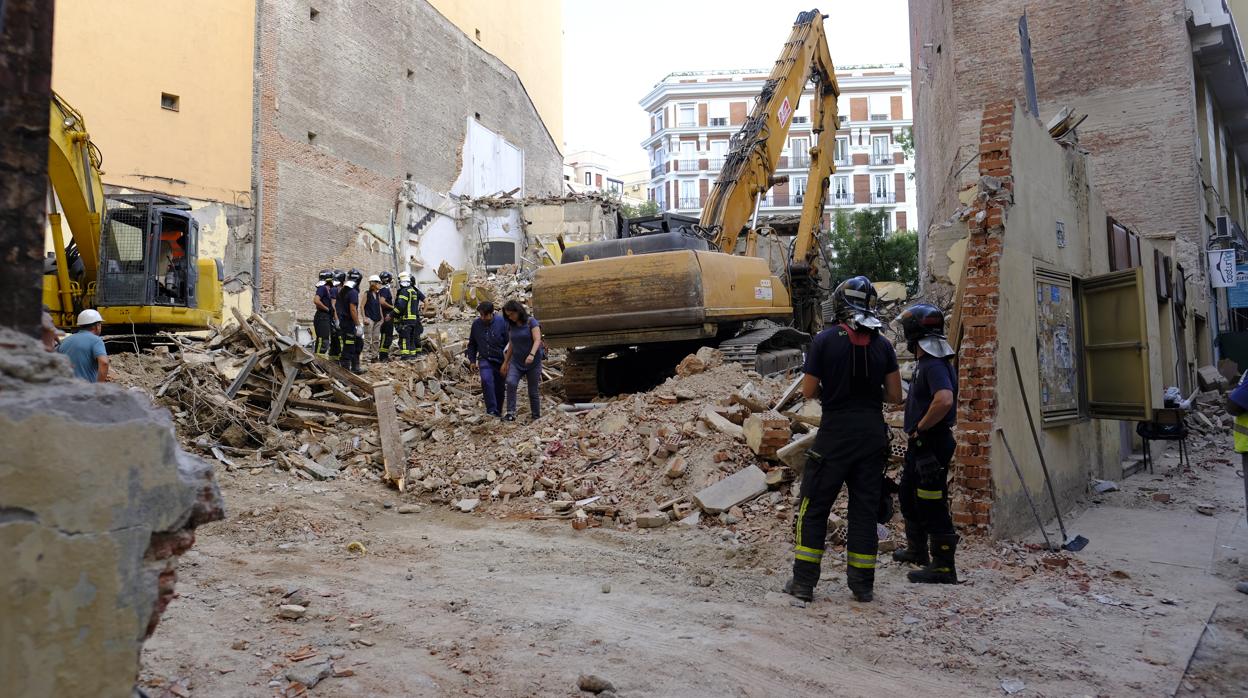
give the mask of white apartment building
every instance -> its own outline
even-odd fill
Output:
[[[601,191],[615,193],[618,197],[623,195],[624,182],[621,178],[611,175],[612,163],[608,157],[596,151],[584,150],[568,154],[564,159],[564,177],[566,189],[574,193],[581,193]]]
[[[659,210],[698,215],[725,159],[730,140],[744,122],[769,73],[765,70],[676,72],[664,78],[639,103],[650,114],[650,135],[642,143],[651,159],[649,198],[659,203]],[[881,208],[889,212],[887,224],[889,231],[911,227],[916,221],[913,162],[904,155],[897,138],[912,125],[910,71],[900,65],[838,67],[836,74],[841,93],[838,102],[839,127],[836,133],[835,172],[829,184],[825,227],[833,209]],[[772,187],[759,212],[764,215],[798,215],[807,190],[813,90],[806,90],[795,114],[776,174],[789,176],[789,182]]]

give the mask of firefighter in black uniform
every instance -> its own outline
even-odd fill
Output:
[[[413,360],[421,351],[421,338],[422,328],[419,305],[426,297],[416,286],[407,272],[401,272],[399,278],[400,285],[395,304],[395,316],[398,326],[400,348],[399,352],[401,360]]]
[[[322,357],[328,357],[333,327],[333,316],[332,298],[330,294],[333,275],[331,270],[325,269],[319,273],[313,300],[315,308],[313,327],[315,336],[314,353]]]
[[[906,549],[895,552],[893,558],[898,561],[922,565],[923,569],[908,572],[909,581],[919,583],[958,583],[954,558],[959,538],[954,528],[947,503],[947,485],[948,467],[956,447],[952,430],[956,420],[957,377],[949,359],[955,353],[944,336],[944,313],[933,305],[917,304],[905,310],[895,321],[901,326],[909,349],[917,360],[905,406],[904,425],[908,440],[899,493],[908,544]]]
[[[363,343],[363,315],[360,307],[358,287],[363,279],[362,273],[353,268],[346,276],[346,280],[340,290],[336,303],[342,343],[342,354],[339,365],[357,374],[365,372],[360,365]]]
[[[332,323],[330,348],[328,358],[335,361],[340,361],[342,356],[342,328],[339,321],[340,314],[337,307],[337,299],[346,279],[346,272],[336,268],[333,272],[332,284],[329,289],[331,300],[331,319]]]
[[[379,361],[388,361],[390,350],[394,335],[393,313],[395,308],[391,285],[393,277],[389,272],[382,271],[379,275],[381,282],[381,287],[378,294],[382,310],[382,322],[380,330],[380,341],[378,351]]]
[[[876,524],[888,451],[888,430],[882,414],[883,402],[901,403],[901,382],[894,347],[877,332],[882,324],[875,314],[877,293],[868,279],[859,275],[840,284],[833,293],[835,324],[825,329],[812,341],[803,370],[802,393],[808,399],[819,397],[822,407],[821,423],[801,480],[799,505],[796,516],[793,577],[784,585],[784,591],[808,603],[819,580],[829,514],[843,484],[848,486],[847,584],[856,601],[871,602],[878,542]]]

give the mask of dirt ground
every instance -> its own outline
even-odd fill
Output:
[[[1234,582],[1248,577],[1248,539],[1240,477],[1222,451],[1197,449],[1195,466],[1182,472],[1171,457],[1161,459],[1157,474],[1132,476],[1119,491],[1097,496],[1070,525],[1093,541],[1083,552],[1050,555],[1017,543],[971,540],[961,557],[961,586],[924,587],[905,583],[904,569],[888,560],[878,569],[876,603],[854,604],[844,585],[844,562],[828,561],[814,604],[800,609],[778,592],[791,557],[782,539],[741,543],[729,528],[692,528],[676,524],[655,531],[575,530],[566,522],[497,518],[487,501],[472,515],[425,504],[419,513],[397,513],[414,499],[365,481],[306,482],[275,470],[218,472],[229,519],[202,528],[195,547],[182,561],[176,598],[145,650],[142,684],[150,696],[286,696],[286,671],[329,660],[337,673],[308,691],[317,696],[578,696],[577,675],[591,673],[611,680],[620,696],[953,695],[995,696],[1248,695],[1248,596],[1234,592]],[[279,619],[278,606],[303,601],[307,614],[298,620]],[[1197,503],[1213,505],[1211,517],[1194,511]],[[1169,504],[1155,501],[1157,491],[1173,495]]]

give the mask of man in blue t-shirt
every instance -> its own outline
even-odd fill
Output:
[[[899,496],[906,529],[907,548],[893,553],[894,560],[919,565],[924,568],[908,573],[909,581],[917,583],[958,583],[954,561],[958,537],[954,529],[947,502],[948,468],[956,447],[952,431],[956,418],[957,379],[949,359],[954,353],[944,335],[944,313],[930,304],[918,304],[904,310],[898,318],[910,351],[917,360],[905,406],[903,427],[909,439],[903,468]]]
[[[109,358],[100,335],[102,331],[102,316],[95,310],[89,309],[81,312],[77,319],[78,331],[62,341],[56,351],[68,357],[75,376],[89,382],[108,382]]]
[[[477,306],[479,317],[472,322],[466,352],[469,363],[477,366],[479,373],[487,414],[501,418],[505,387],[505,377],[500,373],[509,336],[508,321],[501,315],[496,313],[492,302],[484,301]]]
[[[784,586],[784,592],[809,603],[820,576],[829,515],[843,485],[849,488],[846,564],[847,584],[855,599],[864,603],[872,600],[878,541],[876,525],[888,452],[888,430],[882,414],[883,402],[900,403],[902,390],[894,347],[877,332],[882,324],[875,314],[877,295],[869,279],[859,275],[840,284],[832,295],[837,324],[825,329],[811,343],[803,370],[802,393],[809,400],[818,396],[822,405],[821,423],[800,484],[800,502],[796,517],[793,576]]]

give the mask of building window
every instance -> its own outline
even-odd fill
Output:
[[[682,172],[691,172],[698,170],[697,147],[697,141],[680,141],[678,170]]]
[[[729,126],[730,113],[729,102],[726,100],[719,99],[717,100],[709,100],[707,103],[708,114],[710,126],[719,127]]]
[[[709,119],[711,127],[722,127],[728,125],[728,117],[714,117]]]
[[[180,110],[180,99],[178,95],[162,92],[160,103],[162,109],[176,112]]]
[[[849,137],[839,137],[835,139],[834,155],[835,163],[839,165],[849,164]]]
[[[893,194],[889,189],[889,180],[892,178],[888,175],[873,175],[872,203],[893,203]]]
[[[872,136],[872,164],[877,165],[881,165],[892,164],[891,144],[889,135],[881,135],[877,136]]]
[[[793,201],[795,205],[801,205],[804,200],[807,187],[808,178],[806,176],[792,177],[790,189],[793,196]]]
[[[883,217],[882,224],[882,231],[885,236],[892,232],[892,214],[887,214]]]
[[[708,169],[713,172],[718,172],[722,169],[728,150],[728,140],[713,140],[709,141],[710,156],[708,164]]]
[[[840,128],[846,128],[849,123],[849,116],[845,115],[838,115],[838,124]]]
[[[833,190],[834,204],[841,205],[852,204],[853,200],[848,176],[837,176],[833,178]]]
[[[794,137],[790,139],[790,150],[789,167],[803,167],[808,166],[810,161],[809,152],[810,148],[809,143],[809,138],[805,137]]]
[[[795,116],[792,120],[792,124],[805,124],[809,123],[809,116]]]
[[[691,127],[696,125],[695,104],[682,104],[678,106],[677,127]]]
[[[886,121],[890,119],[890,95],[886,94],[872,94],[868,96],[869,102],[869,119],[872,121]]]
[[[584,177],[584,184],[592,186],[593,182],[593,176],[591,172],[585,172]]]
[[[683,179],[679,181],[679,203],[678,208],[683,209],[695,209],[700,207],[700,203],[697,191],[697,181],[693,179]]]
[[[655,133],[664,128],[664,117],[662,109],[651,113],[652,121],[652,127]]]

